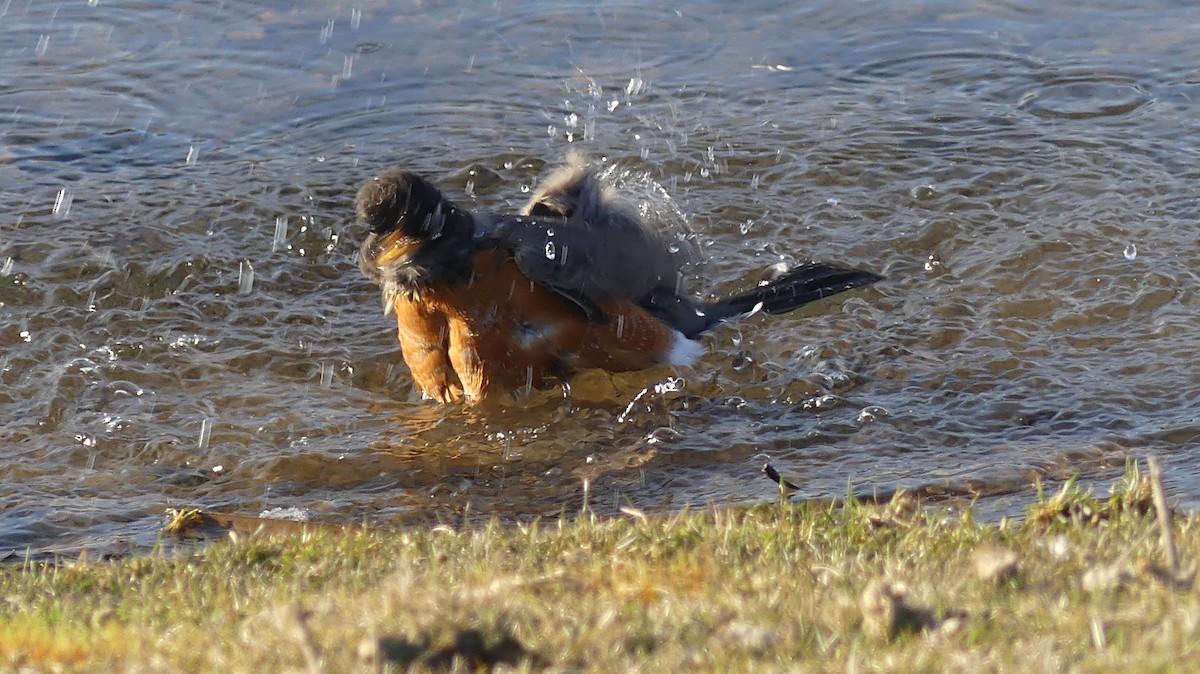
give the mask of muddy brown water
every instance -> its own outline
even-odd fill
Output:
[[[884,2],[497,3],[13,1],[0,6],[0,556],[91,548],[109,553],[153,545],[165,506],[197,506],[234,513],[288,512],[330,522],[431,522],[497,515],[510,521],[579,511],[585,494],[598,512],[767,501],[777,493],[759,471],[768,459],[810,499],[908,488],[973,498],[989,513],[1018,512],[1038,479],[1053,485],[1072,473],[1104,490],[1130,458],[1156,453],[1166,462],[1168,490],[1188,508],[1200,502],[1197,285],[1200,148],[1198,9],[1185,3]],[[393,164],[427,173],[471,208],[515,208],[538,175],[573,147],[617,168],[631,191],[669,225],[692,233],[703,260],[692,279],[697,293],[719,293],[753,281],[771,264],[820,259],[884,272],[887,282],[791,316],[753,319],[714,332],[698,369],[611,376],[593,373],[486,413],[431,405],[416,399],[376,291],[357,271],[352,196],[359,182]]]

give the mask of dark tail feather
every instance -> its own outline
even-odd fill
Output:
[[[703,306],[708,328],[728,319],[758,311],[770,314],[782,314],[792,311],[817,300],[859,287],[870,285],[885,278],[872,272],[842,268],[823,263],[811,263],[788,271],[751,290]]]

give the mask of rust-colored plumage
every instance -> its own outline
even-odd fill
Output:
[[[546,179],[519,216],[473,215],[454,205],[421,176],[394,169],[368,181],[359,191],[355,210],[372,230],[362,245],[360,265],[366,275],[382,286],[386,311],[395,313],[402,352],[416,384],[426,396],[442,402],[482,400],[494,394],[541,387],[578,369],[638,370],[662,363],[690,364],[703,350],[694,337],[720,322],[752,312],[785,313],[813,300],[880,280],[876,274],[815,263],[800,267],[749,291],[721,301],[701,303],[688,298],[679,287],[679,262],[664,242],[634,211],[621,205],[610,187],[577,158]]]

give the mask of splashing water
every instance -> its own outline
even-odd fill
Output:
[[[201,426],[197,445],[199,450],[204,451],[208,449],[211,437],[212,421],[210,418],[204,417],[201,422]]]
[[[51,213],[61,218],[65,218],[69,214],[73,200],[73,195],[65,188],[61,188],[57,194],[55,202]]]
[[[276,218],[273,240],[271,248],[272,252],[277,252],[284,247],[288,231],[288,220],[287,216],[280,216]]]
[[[617,423],[625,423],[632,413],[635,407],[639,401],[651,394],[658,395],[682,391],[686,383],[684,379],[680,377],[668,377],[667,379],[657,384],[642,389],[633,397],[624,410],[617,418]]]
[[[243,260],[240,264],[239,268],[238,295],[248,295],[252,292],[254,283],[254,268],[248,260]]]

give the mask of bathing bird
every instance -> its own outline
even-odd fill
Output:
[[[359,266],[367,277],[381,286],[385,314],[394,313],[403,357],[420,392],[435,401],[477,403],[494,396],[541,388],[583,369],[598,368],[614,372],[639,370],[662,364],[690,366],[706,351],[699,337],[711,328],[756,313],[783,314],[820,299],[882,280],[876,273],[817,262],[797,266],[734,295],[717,300],[696,300],[683,285],[685,260],[667,238],[621,198],[612,184],[580,157],[574,156],[540,182],[518,214],[472,213],[450,200],[428,178],[396,168],[369,179],[356,194],[356,216],[370,229],[360,248]]]

